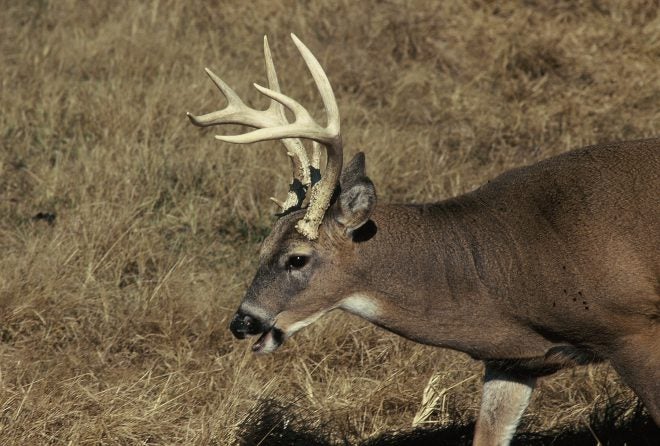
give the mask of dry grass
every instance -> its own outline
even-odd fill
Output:
[[[298,335],[275,355],[256,358],[249,353],[249,344],[233,340],[226,326],[254,270],[257,248],[274,218],[267,196],[285,192],[287,168],[283,150],[275,143],[242,148],[223,145],[188,124],[184,111],[211,111],[222,104],[201,69],[208,64],[255,104],[267,103],[249,88],[249,81],[265,82],[260,51],[262,34],[269,34],[284,91],[318,111],[319,101],[303,64],[287,36],[293,30],[317,55],[333,83],[342,113],[347,157],[359,149],[367,152],[368,168],[383,201],[429,201],[466,191],[503,170],[589,143],[646,137],[660,134],[660,20],[657,1],[467,2],[399,1],[255,2],[101,2],[0,0],[0,34],[0,440],[0,444],[223,444],[235,441],[242,420],[259,398],[271,397],[288,403],[351,442],[410,426],[430,377],[444,391],[442,404],[427,413],[424,420],[473,419],[478,403],[480,365],[460,354],[412,344],[347,315],[333,315]],[[567,371],[543,382],[524,421],[528,430],[582,426],[611,399],[630,400],[631,395],[607,366]]]

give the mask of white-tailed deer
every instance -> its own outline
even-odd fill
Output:
[[[568,366],[608,360],[642,400],[656,423],[660,425],[660,138],[587,147],[505,173],[472,192],[434,204],[377,204],[374,185],[365,172],[365,156],[360,153],[342,170],[342,147],[338,109],[328,79],[310,51],[293,36],[320,92],[327,115],[327,126],[318,125],[298,102],[280,93],[266,40],[264,46],[269,88],[254,86],[273,101],[265,112],[247,107],[230,87],[208,70],[209,76],[229,101],[225,110],[190,118],[195,125],[204,126],[237,123],[258,129],[244,135],[216,137],[235,144],[281,139],[291,156],[294,172],[288,198],[281,205],[281,216],[262,245],[257,273],[229,327],[237,338],[260,334],[252,350],[262,353],[272,352],[297,331],[334,309],[341,308],[416,342],[455,349],[485,361],[486,369],[482,404],[475,434],[475,445],[505,445],[510,441],[537,379]],[[319,181],[319,148],[327,151],[327,164]],[[313,140],[313,153],[310,160],[300,139]],[[296,116],[293,122],[287,121],[284,106]]]

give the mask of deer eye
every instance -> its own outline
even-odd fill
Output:
[[[300,269],[306,265],[309,261],[309,257],[302,255],[293,255],[288,258],[286,265],[287,270],[295,270]]]

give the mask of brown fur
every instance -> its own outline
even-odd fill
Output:
[[[560,155],[534,165],[507,172],[473,192],[432,205],[374,205],[375,193],[364,173],[364,160],[358,156],[346,169],[342,181],[342,193],[325,218],[318,241],[308,241],[293,229],[300,212],[281,218],[263,245],[259,269],[242,305],[267,313],[265,325],[274,326],[290,337],[292,325],[338,307],[347,296],[367,296],[379,309],[372,322],[414,341],[458,350],[487,361],[490,371],[513,382],[549,374],[567,365],[608,359],[643,400],[656,422],[660,424],[660,353],[659,340],[660,226],[660,139],[647,140],[590,147]],[[285,270],[286,259],[298,253],[309,257],[309,263],[298,271]],[[363,195],[370,199],[355,200],[355,210],[344,198],[351,187],[351,197]],[[359,221],[360,227],[347,227],[345,221]],[[359,234],[368,227],[369,234]]]

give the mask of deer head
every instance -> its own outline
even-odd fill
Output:
[[[271,353],[286,339],[330,310],[347,304],[355,277],[351,266],[355,245],[375,234],[375,228],[367,223],[376,201],[375,188],[365,173],[365,157],[360,152],[342,172],[342,147],[338,108],[329,82],[318,61],[301,41],[292,33],[292,38],[310,71],[320,93],[327,116],[327,125],[323,127],[314,121],[306,109],[296,101],[281,93],[268,44],[264,37],[264,51],[269,89],[255,84],[257,90],[272,99],[267,110],[256,110],[246,106],[232,89],[208,69],[207,74],[227,99],[228,105],[222,110],[200,116],[188,115],[193,124],[200,126],[240,124],[258,129],[246,134],[234,136],[215,136],[219,140],[235,143],[249,143],[268,140],[281,140],[292,160],[293,176],[286,201],[273,200],[281,207],[280,217],[261,247],[258,271],[229,327],[237,338],[262,334],[253,347],[254,352]],[[320,176],[320,148],[325,148],[328,161]],[[311,162],[301,139],[312,140]],[[294,122],[289,122],[285,115],[284,106],[294,114]]]

